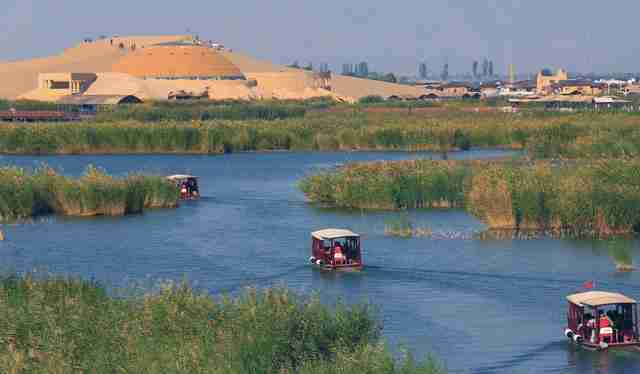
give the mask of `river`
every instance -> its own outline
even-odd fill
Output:
[[[392,345],[408,347],[420,356],[430,353],[444,362],[451,373],[640,373],[640,353],[609,352],[596,354],[571,347],[563,336],[566,308],[565,295],[579,290],[584,281],[594,279],[599,289],[616,290],[640,298],[640,273],[617,273],[605,246],[599,242],[545,239],[497,241],[474,240],[472,234],[483,229],[483,224],[461,211],[415,211],[408,213],[413,224],[431,229],[434,237],[406,239],[384,236],[385,223],[402,213],[346,211],[319,208],[308,205],[295,183],[302,177],[317,170],[351,161],[439,157],[426,153],[352,153],[252,153],[217,156],[107,156],[1,157],[0,163],[32,167],[44,162],[70,175],[79,175],[88,164],[97,165],[118,176],[134,170],[157,174],[190,173],[200,176],[201,201],[184,203],[179,209],[148,211],[143,215],[114,218],[78,218],[42,217],[27,223],[3,225],[8,240],[0,243],[0,260],[5,271],[43,271],[94,278],[110,285],[154,284],[161,280],[187,280],[216,294],[237,292],[245,286],[285,285],[303,294],[317,293],[329,304],[340,298],[348,302],[366,301],[374,304],[384,325],[384,335]],[[346,227],[362,234],[367,269],[359,274],[323,274],[306,264],[310,249],[310,231],[328,227]],[[473,151],[449,154],[451,159],[497,157],[507,155],[500,151]],[[638,242],[629,245],[633,259],[638,263]]]

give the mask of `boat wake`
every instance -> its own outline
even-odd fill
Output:
[[[536,282],[542,284],[557,284],[567,286],[576,286],[573,288],[581,288],[584,281],[573,279],[529,276],[513,274],[499,274],[472,272],[449,270],[423,269],[411,268],[391,267],[374,265],[367,265],[364,269],[379,275],[397,275],[407,278],[427,280],[443,280],[447,278],[441,276],[448,276],[462,278],[478,278],[493,279],[501,281],[519,281]],[[639,285],[615,282],[615,286],[622,286],[634,289],[640,290]],[[608,282],[602,281],[599,283],[604,287],[609,286]]]
[[[561,340],[548,343],[532,350],[521,353],[516,355],[511,358],[486,366],[474,369],[472,373],[479,374],[492,374],[502,372],[509,373],[513,373],[513,369],[530,361],[538,359],[546,353],[559,351],[568,346],[566,340]]]
[[[209,289],[210,294],[225,294],[232,293],[247,287],[253,287],[264,286],[273,282],[274,281],[285,278],[290,275],[292,275],[301,271],[309,268],[307,264],[293,267],[286,271],[274,274],[267,275],[258,277],[248,278],[243,279],[242,281],[236,284],[216,289]]]

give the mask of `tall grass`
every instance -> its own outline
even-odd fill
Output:
[[[21,111],[54,111],[59,109],[58,104],[46,102],[25,100],[11,101],[4,100],[0,99],[0,111],[6,111],[12,108]]]
[[[8,276],[0,279],[0,372],[61,373],[71,372],[104,373],[126,372],[137,373],[310,373],[342,373],[358,371],[365,373],[437,373],[441,371],[432,359],[421,365],[412,359],[396,360],[380,341],[380,326],[367,305],[347,306],[342,303],[331,309],[322,305],[317,298],[303,299],[284,289],[250,290],[235,298],[226,297],[215,299],[183,285],[166,285],[158,292],[137,298],[114,298],[99,284],[75,279]]]
[[[253,119],[269,121],[288,118],[303,117],[307,111],[304,103],[269,102],[265,103],[239,102],[228,101],[224,102],[197,101],[189,102],[154,102],[137,105],[123,105],[111,107],[107,110],[100,111],[97,115],[97,120],[105,122],[117,122],[129,120],[144,122],[175,121],[182,121],[231,120],[248,120]]]
[[[122,179],[115,179],[104,172],[92,166],[88,167],[84,175],[78,179],[72,179],[59,175],[51,168],[44,166],[32,172],[13,167],[0,167],[0,220],[16,220],[46,214],[55,214],[73,216],[118,215],[140,213],[146,208],[175,207],[178,201],[178,192],[175,186],[160,177],[135,175]]]
[[[570,114],[526,113],[518,115],[501,113],[469,113],[458,111],[407,114],[390,112],[372,113],[358,111],[332,112],[317,111],[300,118],[290,118],[275,120],[243,120],[239,121],[217,120],[192,121],[187,119],[153,122],[131,120],[127,111],[137,109],[123,109],[123,119],[65,124],[35,124],[25,125],[7,124],[0,127],[0,152],[5,153],[187,153],[216,153],[241,151],[296,150],[319,151],[350,150],[402,150],[413,151],[426,150],[443,151],[474,148],[494,148],[525,149],[532,157],[541,158],[551,157],[574,158],[597,157],[634,157],[640,154],[640,115],[591,113]]]
[[[300,183],[300,187],[310,200],[318,203],[350,208],[373,209],[436,208],[463,208],[482,220],[492,229],[519,230],[548,230],[563,236],[587,236],[594,237],[627,234],[640,231],[640,162],[636,160],[604,160],[573,162],[482,162],[430,161],[422,160],[352,164],[340,169],[328,171],[306,177]]]
[[[464,185],[471,170],[455,162],[435,162],[411,160],[410,161],[361,163],[351,164],[337,171],[329,171],[307,177],[300,182],[300,188],[312,201],[349,208],[381,209],[430,208],[464,208]]]

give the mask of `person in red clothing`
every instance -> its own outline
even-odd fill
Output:
[[[599,314],[599,327],[601,328],[612,327],[613,323],[609,317],[602,311],[600,311]]]
[[[599,311],[599,326],[600,330],[599,332],[599,336],[601,340],[607,343],[614,343],[614,338],[613,323],[609,317],[603,311]]]
[[[342,246],[338,243],[337,242],[334,248],[334,262],[337,264],[344,264],[346,260],[346,258],[343,252]]]

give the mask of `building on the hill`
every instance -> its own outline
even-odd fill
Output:
[[[97,78],[96,74],[92,73],[74,73],[68,72],[66,73],[43,73],[38,75],[38,87],[43,90],[47,90],[57,96],[75,95],[85,91]]]
[[[124,96],[112,95],[72,95],[63,97],[58,100],[59,106],[62,109],[66,112],[78,112],[82,114],[94,114],[101,110],[101,108],[124,104],[137,104],[142,103],[142,100],[135,96],[131,95]],[[66,109],[70,108],[75,109],[70,111]]]

